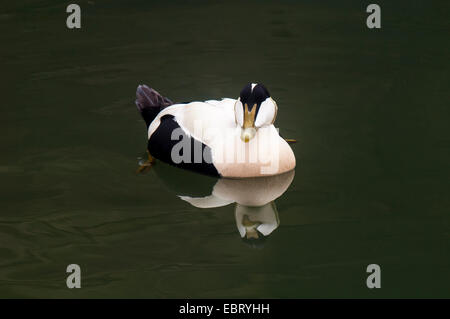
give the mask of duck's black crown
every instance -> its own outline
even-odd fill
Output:
[[[258,108],[264,100],[265,101],[269,96],[270,98],[270,94],[266,87],[262,84],[248,83],[242,90],[240,93],[240,100],[243,105],[247,104],[250,111],[255,103],[256,104]]]

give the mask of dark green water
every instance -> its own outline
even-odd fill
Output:
[[[376,1],[382,9],[382,30],[369,30],[365,25],[367,1],[353,1],[282,1],[276,4],[262,1],[229,1],[215,4],[199,1],[173,3],[144,1],[77,1],[82,10],[82,30],[66,29],[66,4],[59,1],[30,0],[4,3],[0,6],[1,73],[0,244],[0,297],[155,297],[289,297],[450,297],[449,104],[450,59],[448,1]],[[293,147],[298,163],[290,188],[275,201],[280,225],[257,249],[241,240],[235,221],[235,205],[208,209],[195,208],[175,195],[203,188],[206,196],[215,180],[187,175],[160,163],[146,175],[135,174],[139,158],[145,153],[146,129],[133,104],[137,84],[148,83],[175,101],[198,100],[237,96],[243,84],[253,81],[265,83],[280,106],[276,124],[285,136],[299,140]],[[78,263],[82,270],[82,289],[66,288],[66,265]],[[366,287],[367,264],[380,264],[382,288],[371,290]]]

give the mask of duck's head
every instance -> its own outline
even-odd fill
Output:
[[[269,92],[263,84],[250,83],[244,87],[240,93],[240,96],[237,100],[234,107],[236,123],[241,127],[241,138],[244,142],[248,142],[255,136],[257,131],[259,128],[273,124],[276,118],[277,112],[277,106],[274,100],[271,98]]]

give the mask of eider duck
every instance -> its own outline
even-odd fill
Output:
[[[242,178],[277,175],[293,170],[295,166],[295,156],[287,141],[280,136],[274,125],[278,109],[276,102],[272,98],[263,84],[249,83],[242,90],[238,99],[224,98],[220,100],[209,100],[202,102],[174,103],[168,98],[164,97],[155,90],[145,85],[139,85],[136,94],[136,105],[142,116],[147,126],[148,138],[147,151],[150,165],[154,162],[154,158],[178,167],[213,176],[235,178]]]

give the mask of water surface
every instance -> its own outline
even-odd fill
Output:
[[[285,298],[312,297],[450,297],[449,214],[449,36],[448,3],[444,1],[378,1],[382,9],[382,30],[368,30],[365,25],[367,2],[297,1],[230,1],[211,4],[204,1],[174,2],[101,0],[76,2],[82,7],[82,30],[67,30],[65,4],[55,0],[27,1],[3,3],[0,10],[2,75],[0,186],[0,297],[102,298],[107,297],[183,298],[208,297],[262,297]],[[237,97],[242,85],[252,81],[264,83],[280,107],[276,124],[284,136],[299,140],[293,147],[298,163],[292,183],[274,202],[280,225],[258,246],[242,240],[235,220],[236,203],[216,208],[196,208],[176,195],[208,196],[217,180],[189,175],[160,163],[146,174],[135,174],[139,158],[145,155],[146,128],[133,103],[136,86],[144,82],[176,101]],[[382,289],[370,290],[365,286],[367,264],[378,263],[382,270]],[[65,286],[67,264],[78,263],[82,270],[82,288],[70,290]]]

